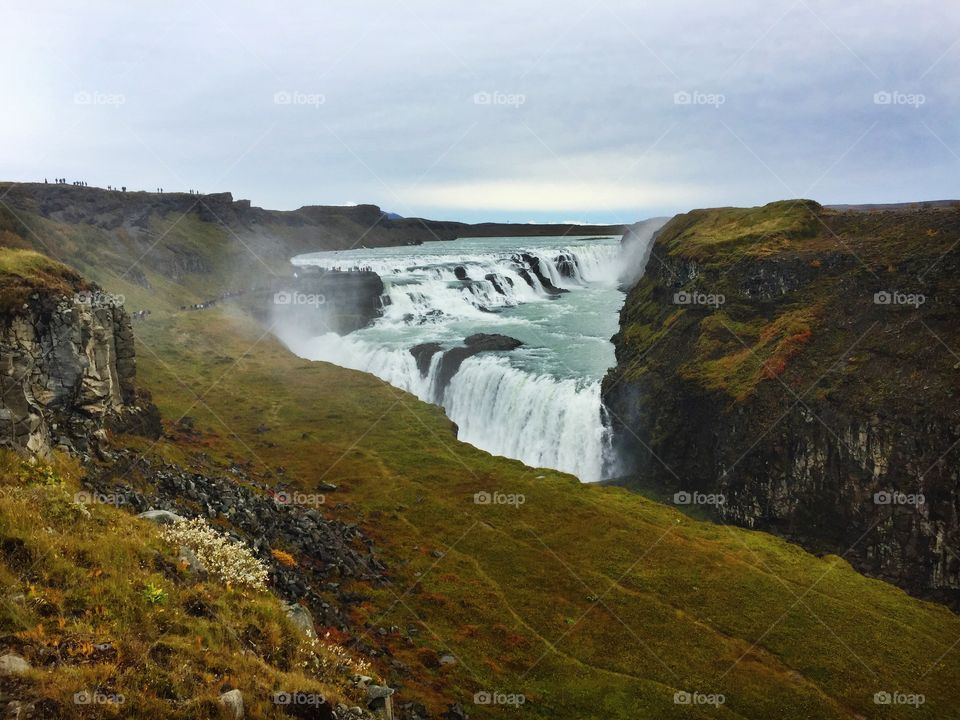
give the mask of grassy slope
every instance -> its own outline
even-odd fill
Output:
[[[21,650],[35,665],[26,677],[4,680],[11,697],[50,699],[58,703],[54,717],[142,717],[219,718],[218,695],[229,685],[242,687],[248,713],[257,718],[270,714],[272,692],[300,690],[351,701],[345,675],[331,670],[340,659],[323,643],[315,647],[325,666],[316,671],[305,642],[291,625],[276,598],[268,593],[226,587],[214,581],[193,583],[178,563],[176,550],[160,537],[157,526],[104,503],[76,504],[81,469],[74,460],[58,456],[51,465],[31,465],[10,451],[0,451],[0,581],[5,590],[0,610],[0,633],[4,647]],[[76,705],[73,694],[85,691],[123,697],[118,704]],[[151,603],[147,596],[148,587],[162,592],[162,602]]]
[[[800,240],[809,248],[809,240],[818,234],[819,226],[811,213],[820,209],[818,204],[810,200],[775,201],[759,208],[715,208],[694,210],[674,218],[663,228],[658,239],[671,253],[681,251],[687,256],[705,260],[718,257],[725,259],[742,254],[761,256],[771,254]]]
[[[927,298],[921,318],[949,348],[960,345],[956,323],[952,321],[959,282],[946,268],[960,231],[960,212],[955,208],[864,213],[830,211],[809,200],[778,201],[758,208],[719,208],[693,211],[677,216],[662,229],[650,263],[655,270],[659,260],[697,264],[699,279],[684,284],[685,289],[724,295],[727,302],[716,311],[680,306],[655,295],[657,281],[648,276],[629,293],[621,319],[625,379],[637,379],[653,364],[688,358],[679,371],[680,376],[739,403],[755,393],[762,382],[777,379],[803,390],[828,367],[837,371],[822,379],[816,392],[855,395],[869,404],[897,403],[902,409],[909,399],[925,395],[950,401],[956,392],[951,369],[955,359],[930,344],[938,341],[918,323],[910,327],[917,314],[873,304],[873,293],[881,290],[924,293]],[[776,274],[780,265],[787,274],[807,274],[797,289],[767,302],[744,297],[744,287],[759,275],[758,268]],[[897,355],[900,369],[913,367],[919,357],[928,369],[905,378],[898,373],[874,373],[860,361]],[[866,334],[851,357],[832,368],[862,333]],[[865,333],[871,322],[877,322],[884,332]],[[694,337],[692,350],[681,344]],[[677,280],[664,271],[666,281]]]
[[[288,264],[252,256],[225,228],[201,220],[194,215],[169,214],[161,217],[151,216],[148,232],[153,244],[151,251],[145,254],[124,228],[108,231],[92,225],[62,223],[20,210],[14,212],[0,204],[0,245],[13,249],[30,249],[70,265],[81,273],[83,277],[125,297],[127,310],[173,310],[182,305],[205,301],[224,290],[250,287],[256,282],[263,282],[271,273],[286,274],[289,270]],[[151,268],[157,256],[167,261],[171,255],[196,258],[209,268],[209,273],[179,273],[176,280]],[[141,273],[147,284],[137,283]]]
[[[89,286],[77,272],[55,261],[44,255],[31,250],[0,247],[0,310],[5,312],[24,303],[30,295],[38,290],[49,290],[68,296]]]
[[[423,622],[418,641],[438,652],[450,650],[462,660],[455,668],[431,669],[430,653],[387,638],[395,656],[410,664],[422,679],[404,693],[434,701],[433,681],[466,697],[481,687],[526,694],[528,717],[685,717],[672,701],[675,688],[725,693],[728,701],[718,715],[760,718],[883,716],[871,700],[882,689],[924,692],[928,703],[912,716],[947,717],[956,710],[958,655],[947,651],[960,633],[960,620],[942,607],[915,601],[893,587],[861,577],[838,558],[817,559],[772,536],[694,521],[672,509],[618,489],[580,485],[571,477],[494,457],[456,441],[442,412],[365,375],[295,358],[244,317],[218,310],[149,321],[141,327],[140,373],[169,419],[188,412],[206,432],[196,448],[251,462],[261,471],[281,466],[307,490],[324,481],[341,485],[336,495],[376,537],[395,575],[393,588],[376,593],[366,617],[378,627]],[[527,501],[520,507],[474,505],[473,493],[483,490],[522,493]],[[261,421],[273,429],[264,435],[254,431]]]
[[[411,645],[401,635],[367,635],[413,669],[400,697],[423,700],[436,709],[449,697],[469,698],[479,688],[526,694],[523,715],[542,718],[671,717],[957,717],[959,657],[952,644],[960,635],[960,620],[942,607],[914,600],[895,588],[860,576],[838,558],[818,559],[769,535],[698,522],[667,507],[619,489],[581,485],[569,476],[494,457],[456,441],[443,412],[366,375],[293,357],[252,321],[226,307],[198,313],[171,313],[180,303],[203,299],[228,285],[222,236],[192,237],[188,227],[173,229],[223,268],[218,276],[187,276],[181,286],[148,271],[152,292],[115,280],[126,260],[121,250],[82,235],[90,231],[27,218],[51,243],[109,290],[126,294],[131,310],[150,306],[155,314],[136,325],[140,382],[150,389],[169,424],[185,414],[195,417],[200,437],[133,446],[176,460],[207,452],[215,462],[251,462],[255,476],[280,467],[308,491],[322,481],[340,485],[329,497],[348,506],[328,511],[361,523],[376,539],[395,579],[392,587],[375,591],[361,618],[376,627],[419,625]],[[919,710],[878,708],[871,700],[878,690],[924,692],[928,702]],[[675,689],[725,693],[728,701],[720,710],[675,706]],[[523,493],[522,507],[475,505],[471,498],[480,490]],[[268,682],[254,679],[248,666],[237,666],[238,684],[257,703]],[[7,523],[25,533],[40,522],[8,510]],[[496,717],[507,709],[468,706],[473,718]],[[451,650],[461,662],[437,668],[436,654]],[[132,521],[115,514],[119,535],[134,536]],[[115,635],[130,631],[130,623],[108,625]],[[121,553],[116,562],[137,566]]]

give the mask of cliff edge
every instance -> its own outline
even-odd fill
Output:
[[[960,444],[960,314],[960,210],[956,207],[914,207],[875,212],[828,210],[806,199],[755,207],[697,210],[674,217],[656,236],[645,274],[628,293],[615,343],[617,364],[604,379],[603,393],[612,421],[623,481],[669,497],[678,505],[693,506],[720,521],[775,532],[819,553],[843,554],[861,572],[895,583],[915,595],[960,607],[960,480],[955,455]]]
[[[87,451],[90,441],[105,431],[132,432],[155,438],[160,434],[160,416],[148,397],[136,390],[134,340],[129,317],[122,306],[122,299],[100,291],[67,267],[31,251],[0,249],[0,445],[46,455],[54,448]]]

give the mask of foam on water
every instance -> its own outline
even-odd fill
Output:
[[[620,238],[491,238],[428,243],[417,247],[367,249],[299,256],[294,263],[332,269],[368,268],[379,274],[385,283],[385,313],[372,326],[343,337],[332,333],[317,337],[300,337],[289,328],[280,335],[299,356],[365,371],[428,402],[441,404],[459,429],[458,438],[490,452],[514,458],[533,466],[550,467],[573,473],[585,481],[600,480],[608,436],[601,407],[600,379],[614,359],[609,338],[616,330],[618,310],[624,296],[616,287]],[[438,342],[447,350],[475,332],[497,332],[522,339],[524,347],[508,353],[486,353],[467,358],[445,389],[436,385],[441,353],[433,355],[427,374],[423,377],[409,348],[421,343]],[[531,270],[534,262],[554,286],[570,292],[553,297]]]

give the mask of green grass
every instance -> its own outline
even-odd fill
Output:
[[[674,217],[660,232],[659,240],[672,254],[681,252],[686,256],[703,260],[722,254],[728,257],[740,251],[753,256],[760,256],[776,252],[790,246],[798,247],[798,241],[815,237],[821,231],[816,217],[822,208],[813,200],[788,200],[774,202],[758,208],[715,208],[694,210]]]
[[[65,295],[90,287],[76,271],[41,254],[31,250],[0,247],[0,311],[7,312],[11,309],[23,304],[32,294],[37,293]]]
[[[59,704],[56,718],[113,717],[221,718],[216,700],[226,685],[241,686],[249,717],[282,717],[271,701],[274,691],[320,692],[334,701],[357,701],[344,673],[333,669],[339,658],[322,642],[316,650],[325,667],[315,665],[305,641],[291,625],[277,599],[269,593],[231,589],[215,582],[192,582],[177,562],[176,550],[159,537],[157,526],[102,502],[80,506],[75,501],[81,470],[76,461],[57,455],[52,466],[31,464],[9,451],[0,451],[0,578],[4,594],[0,610],[1,644],[25,655],[34,667],[10,692],[21,699],[50,698]],[[74,693],[87,691],[124,697],[118,706],[74,704]]]
[[[721,208],[698,210],[674,217],[661,231],[655,251],[669,269],[656,265],[628,294],[621,317],[620,371],[625,381],[635,380],[655,369],[671,377],[677,376],[739,403],[753,396],[766,384],[780,387],[776,379],[805,388],[816,378],[822,379],[818,393],[838,392],[848,394],[847,407],[896,403],[906,415],[914,410],[908,403],[937,384],[945,391],[930,395],[950,397],[949,381],[955,361],[950,352],[930,354],[930,341],[955,349],[960,342],[955,323],[949,321],[959,288],[955,272],[941,272],[960,239],[960,211],[954,208],[863,213],[829,211],[808,200],[781,201],[756,208]],[[924,294],[928,298],[922,314],[909,315],[873,304],[873,294],[881,289]],[[720,310],[675,306],[670,299],[683,277],[682,289],[725,296]],[[928,370],[903,377],[905,367],[919,371],[918,357]],[[765,297],[756,288],[765,277]],[[697,277],[686,279],[693,267]],[[922,315],[926,327],[915,320]]]
[[[763,381],[777,378],[784,373],[790,361],[803,350],[810,338],[817,319],[817,308],[802,307],[784,312],[768,323],[762,317],[739,323],[723,310],[707,316],[702,320],[694,358],[680,369],[680,377],[697,382],[710,391],[721,391],[738,401],[744,401]]]
[[[686,716],[673,703],[673,692],[683,689],[725,693],[728,701],[718,714],[729,717],[950,717],[958,692],[953,681],[960,666],[949,645],[960,635],[960,619],[942,607],[913,599],[894,587],[862,577],[839,558],[818,559],[773,536],[696,521],[672,509],[617,488],[582,485],[569,476],[498,458],[456,441],[442,412],[369,376],[295,358],[241,315],[220,310],[148,322],[141,327],[140,373],[168,418],[190,413],[203,431],[193,447],[223,461],[251,461],[255,473],[278,472],[307,490],[329,481],[341,487],[331,498],[348,506],[337,513],[371,531],[392,569],[393,587],[374,591],[360,618],[379,626],[420,626],[413,648],[394,635],[385,640],[394,656],[415,670],[403,693],[437,707],[452,694],[466,699],[481,687],[525,694],[530,699],[522,712],[531,717],[558,718]],[[872,694],[885,688],[924,692],[928,701],[919,711],[877,710]],[[522,507],[474,505],[473,494],[484,489],[526,495]],[[462,660],[452,668],[434,668],[430,658],[448,650]],[[497,714],[478,706],[470,715],[483,718]],[[272,428],[267,434],[254,432],[261,421]]]
[[[356,613],[357,634],[410,669],[402,674],[384,659],[377,669],[400,689],[398,701],[424,701],[434,712],[459,699],[473,718],[501,717],[511,709],[472,705],[471,695],[481,689],[524,694],[528,701],[516,715],[547,719],[702,717],[755,718],[959,717],[960,619],[942,606],[916,600],[890,585],[860,576],[838,557],[817,558],[771,535],[698,521],[667,506],[619,488],[585,485],[564,474],[498,458],[459,442],[443,412],[364,374],[294,357],[250,318],[229,305],[200,313],[176,312],[176,307],[226,289],[233,281],[222,235],[189,225],[169,231],[175,242],[192,242],[213,270],[173,280],[147,270],[151,290],[109,277],[123,272],[123,245],[97,245],[102,233],[38,220],[51,241],[111,291],[130,295],[130,308],[152,307],[155,314],[136,324],[139,383],[151,390],[169,429],[183,414],[194,417],[197,436],[170,435],[156,445],[128,437],[121,442],[160,458],[222,473],[234,462],[249,464],[252,479],[272,484],[279,476],[307,491],[334,482],[325,513],[364,527],[389,567],[390,586],[362,589],[369,597]],[[81,594],[102,592],[110,613],[99,633],[148,644],[165,627],[142,595],[146,582],[162,585],[170,598],[158,608],[179,620],[184,590],[151,567],[156,535],[122,512],[97,507],[95,525],[59,519],[46,501],[18,498],[22,483],[3,491],[2,532],[34,542],[54,581],[35,583],[53,596],[76,584]],[[724,338],[723,319],[763,358],[791,358],[796,338],[818,319],[799,306],[758,321],[731,308],[704,324],[693,310],[660,307],[642,287],[630,299],[624,333],[645,347],[704,329],[702,352],[690,368],[735,396],[752,387],[759,363],[724,361],[745,349]],[[189,625],[173,649],[171,665],[191,668],[183,675],[139,661],[130,664],[124,687],[145,695],[145,714],[173,714],[157,697],[159,685],[208,701],[227,675],[257,704],[283,669],[264,657],[231,660],[237,647],[222,630]],[[720,262],[721,252],[766,254],[781,246],[833,245],[825,234],[808,239],[811,206],[778,206],[749,211],[706,211],[706,227],[673,220],[671,250]],[[216,595],[230,628],[279,622],[274,600],[231,593]],[[94,567],[109,566],[128,580],[111,579],[101,591],[71,554],[75,546],[96,554]],[[875,706],[872,694],[882,690],[923,693],[927,702],[918,709]],[[723,692],[727,702],[718,709],[674,705],[675,691]],[[72,670],[30,677],[42,692],[65,694],[78,684]],[[526,496],[521,507],[476,505],[474,493],[493,490]],[[42,622],[39,613],[4,620],[20,633]],[[84,668],[114,682],[121,669],[93,664]],[[836,229],[855,244],[862,237],[840,223]],[[283,648],[284,629],[277,629],[268,648]],[[453,667],[436,662],[445,651],[460,659]],[[393,625],[402,632],[381,637],[376,629]],[[205,637],[196,651],[186,637]]]
[[[151,216],[142,232],[147,237],[134,238],[132,230],[122,227],[108,231],[95,225],[62,223],[21,210],[5,224],[0,214],[0,248],[20,249],[29,248],[52,258],[65,261],[84,278],[123,296],[128,310],[148,309],[172,311],[181,306],[208,300],[225,290],[248,289],[255,283],[267,282],[272,273],[285,274],[289,272],[289,263],[268,255],[256,257],[224,227],[200,219],[196,214]]]

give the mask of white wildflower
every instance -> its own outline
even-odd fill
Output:
[[[201,517],[189,520],[180,520],[166,526],[161,536],[175,547],[182,545],[192,550],[200,562],[212,576],[227,584],[251,588],[257,590],[265,590],[268,573],[266,566],[256,558],[245,544],[233,540],[213,528]]]

